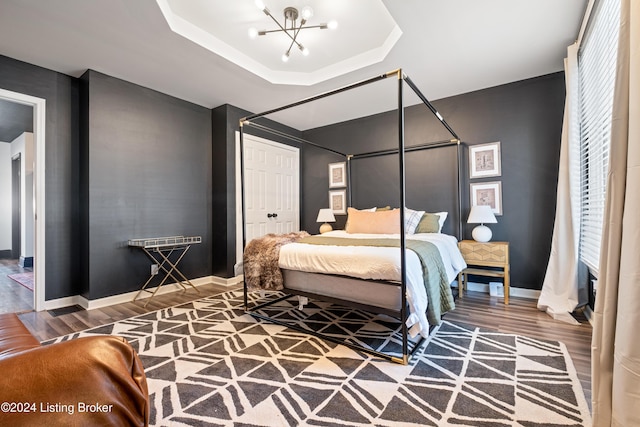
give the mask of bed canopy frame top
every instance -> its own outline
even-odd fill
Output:
[[[406,74],[400,68],[383,74],[266,111],[244,117],[239,120],[241,190],[242,208],[242,246],[246,248],[246,229],[244,158],[244,128],[248,126],[338,155],[345,157],[347,169],[348,206],[351,206],[351,164],[353,160],[398,154],[399,181],[400,228],[399,236],[401,252],[400,260],[401,274],[401,308],[398,314],[401,320],[402,354],[401,358],[377,351],[348,341],[344,341],[263,315],[256,311],[292,296],[288,295],[248,308],[248,291],[246,283],[244,287],[244,303],[245,311],[255,317],[299,330],[342,345],[399,363],[407,364],[410,357],[421,345],[425,338],[421,338],[410,350],[406,321],[408,313],[408,304],[406,296],[407,278],[405,216],[406,203],[405,196],[405,153],[413,151],[456,146],[457,186],[457,210],[458,218],[457,237],[459,241],[462,237],[462,143],[459,137],[443,117]],[[398,142],[397,148],[393,148],[356,154],[344,153],[255,122],[255,120],[279,112],[296,107],[386,79],[397,78],[397,106]],[[404,122],[405,118],[403,89],[405,84],[412,90],[453,138],[409,146],[405,146],[405,133]],[[354,303],[340,300],[340,303]]]

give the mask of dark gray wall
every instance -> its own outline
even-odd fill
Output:
[[[498,223],[490,226],[493,231],[493,240],[509,240],[513,286],[532,289],[541,289],[550,249],[555,211],[560,143],[565,91],[562,72],[435,101],[434,105],[465,143],[474,144],[501,141],[502,177],[475,179],[471,182],[502,181],[503,215],[498,217]],[[409,153],[406,159],[407,207],[432,211],[446,210],[451,213],[444,230],[452,234],[456,228],[455,205],[455,149],[446,148]],[[303,132],[305,138],[343,152],[354,153],[397,147],[397,112],[392,112]],[[354,206],[360,208],[398,204],[398,156],[353,161]],[[326,155],[319,157],[309,150],[305,156],[304,205],[303,228],[316,231],[317,227],[314,216],[318,209],[328,205],[328,180],[327,163],[340,160]],[[406,107],[406,146],[451,138],[449,134],[434,120],[425,106]],[[465,149],[464,174],[463,221],[469,215],[469,199],[468,161]],[[464,238],[471,238],[472,226],[464,224]],[[338,228],[344,224],[344,217],[337,222]]]
[[[45,277],[46,283],[45,300],[53,299],[77,294],[79,289],[76,263],[79,255],[77,222],[78,218],[77,186],[78,182],[74,177],[74,166],[77,162],[78,126],[78,83],[76,79],[59,73],[9,58],[0,55],[0,88],[29,95],[46,100],[45,163],[46,192],[45,196],[46,210],[46,254]]]
[[[222,277],[234,277],[233,272],[235,260],[235,210],[229,211],[228,207],[235,206],[235,186],[231,183],[235,173],[235,161],[233,157],[235,152],[235,140],[232,141],[233,128],[231,123],[234,116],[234,107],[223,105],[212,110],[211,115],[213,137],[212,141],[213,147],[212,172],[212,209],[213,213],[212,220],[213,224],[212,263],[213,274]]]
[[[541,289],[550,252],[555,214],[559,160],[565,93],[564,72],[549,75],[445,100],[437,105],[446,114],[450,114],[456,121],[456,130],[468,137],[468,141],[474,143],[501,141],[502,149],[502,183],[504,216],[498,217],[498,223],[491,227],[494,233],[494,240],[509,240],[512,272],[512,283],[517,287]],[[468,224],[465,235],[469,238],[473,226]],[[493,181],[498,179],[488,178],[472,182]]]
[[[85,166],[82,170],[84,226],[83,233],[86,237],[87,255],[85,270],[83,274],[83,293],[89,300],[136,290],[149,277],[150,263],[141,250],[127,247],[127,239],[181,235],[202,237],[204,243],[193,246],[180,264],[180,270],[189,278],[211,275],[212,230],[211,205],[212,191],[212,155],[210,110],[91,70],[83,76],[82,106],[88,125],[83,132],[81,155]]]

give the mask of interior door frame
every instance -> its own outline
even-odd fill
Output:
[[[12,244],[11,249],[11,257],[15,259],[20,257],[22,249],[21,244],[22,230],[21,211],[22,191],[22,187],[20,179],[21,173],[22,156],[19,152],[16,156],[11,159],[11,193],[12,207],[11,211],[12,215],[11,228],[12,228],[11,237]]]
[[[34,209],[35,231],[35,256],[33,268],[34,274],[34,311],[41,311],[45,309],[45,232],[45,139],[46,113],[46,100],[32,96],[0,88],[0,99],[31,106],[33,110],[33,131],[35,146],[34,160],[35,164],[34,173],[34,196],[35,204]]]
[[[236,203],[236,260],[235,265],[237,265],[242,259],[244,249],[242,244],[243,240],[242,219],[242,192],[240,150],[240,134],[237,130],[235,133],[235,149]],[[274,146],[297,153],[298,155],[297,169],[298,191],[297,227],[300,228],[300,149],[297,147],[281,143],[249,134],[244,133],[244,139],[248,138],[260,143]]]

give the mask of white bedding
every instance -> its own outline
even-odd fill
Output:
[[[317,273],[336,274],[365,279],[401,281],[400,252],[398,248],[388,247],[314,245],[301,243],[290,243],[280,248],[279,268]],[[410,307],[410,315],[407,321],[411,336],[419,334],[427,337],[429,329],[426,313],[428,303],[422,273],[422,268],[418,257],[412,250],[406,250],[407,278],[407,297]],[[433,243],[439,250],[446,272],[450,284],[461,270],[467,267],[457,246],[457,239],[449,235],[439,233],[409,234],[406,239],[424,240]],[[333,237],[373,239],[382,238],[399,238],[399,234],[349,234],[342,230],[337,230],[321,235]]]

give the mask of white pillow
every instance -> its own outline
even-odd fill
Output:
[[[440,233],[446,220],[448,215],[448,212],[436,212],[438,213],[434,213],[434,215],[438,215],[439,219],[438,221],[439,223],[439,231]]]
[[[426,211],[416,211],[405,207],[405,216],[404,220],[405,224],[405,232],[408,234],[414,234],[417,227],[425,212]]]

